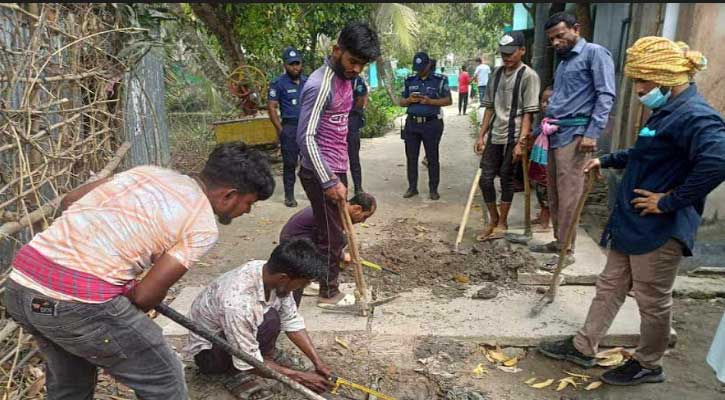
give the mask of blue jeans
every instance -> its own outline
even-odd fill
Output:
[[[92,400],[97,380],[98,368],[102,368],[111,376],[133,389],[140,399],[185,400],[188,396],[182,364],[163,338],[161,328],[123,296],[118,296],[105,303],[95,304],[54,300],[9,279],[5,285],[5,304],[10,315],[26,332],[32,334],[46,360],[46,376],[47,398],[51,400]],[[54,305],[54,313],[39,313],[33,307],[34,300]]]
[[[484,86],[478,86],[479,104],[479,105],[483,103],[486,87],[486,85],[482,85]]]

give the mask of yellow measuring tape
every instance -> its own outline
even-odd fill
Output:
[[[334,385],[330,393],[337,394],[338,389],[342,386],[347,386],[373,396],[380,400],[397,400],[394,398],[386,395],[369,388],[350,381],[344,379],[339,377],[333,376],[332,379],[334,381]]]

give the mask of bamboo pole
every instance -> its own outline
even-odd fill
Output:
[[[454,247],[454,251],[458,251],[459,244],[461,243],[463,235],[469,216],[473,201],[480,179],[482,171],[481,168],[478,168],[470,190],[467,202],[462,219],[458,232]]]
[[[355,292],[356,302],[359,306],[360,312],[362,316],[367,316],[368,312],[368,307],[367,288],[362,267],[361,259],[355,237],[351,219],[347,209],[347,202],[343,200],[338,205],[339,214],[345,230],[348,242],[348,247],[350,251],[352,266],[353,264],[353,274],[356,286]]]

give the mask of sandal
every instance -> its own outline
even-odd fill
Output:
[[[492,240],[501,239],[505,237],[507,232],[507,228],[503,227],[496,226],[489,235],[483,237],[483,233],[476,238],[479,242]]]
[[[242,400],[271,400],[274,396],[274,394],[270,392],[267,384],[261,379],[249,373],[243,372],[229,377],[223,382],[224,387],[237,399]]]
[[[477,234],[476,240],[479,242],[486,241],[490,235],[492,235],[496,228],[496,225],[488,225],[478,236]]]
[[[355,298],[353,294],[347,294],[340,292],[335,297],[328,299],[318,298],[317,306],[324,309],[334,309],[340,307],[347,307],[351,306],[355,304]],[[334,300],[332,301],[323,301],[325,300]]]

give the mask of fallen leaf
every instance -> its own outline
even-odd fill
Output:
[[[478,366],[472,371],[475,376],[480,377],[481,377],[481,375],[489,373],[487,369],[485,369],[484,364],[478,364]]]
[[[335,342],[344,348],[349,350],[350,349],[348,344],[344,341],[338,337],[336,335],[335,340]]]
[[[563,371],[567,374],[573,377],[577,377],[582,379],[584,380],[591,379],[591,376],[582,374],[573,373],[568,371]]]
[[[43,376],[38,379],[32,384],[30,386],[27,390],[26,394],[27,398],[31,398],[34,397],[39,394],[45,385],[46,380],[45,376]]]
[[[369,226],[369,225],[365,223],[361,223],[360,226],[364,228],[368,228]]]
[[[456,274],[453,276],[453,280],[459,283],[463,284],[467,284],[471,281],[470,280],[467,276],[460,274]]]
[[[608,367],[615,366],[621,364],[624,360],[624,356],[620,353],[616,353],[604,359],[600,359],[597,363],[599,366]]]
[[[486,358],[490,363],[495,364],[496,364],[496,360],[493,359],[488,353],[489,352],[485,352],[484,354]]]
[[[534,383],[537,379],[536,377],[533,377],[529,379],[524,382],[525,384],[530,385]]]
[[[545,388],[551,385],[554,381],[554,379],[548,379],[539,383],[533,384],[532,383],[531,387],[539,389]]]
[[[624,351],[624,347],[618,347],[614,348],[603,351],[600,352],[595,355],[596,358],[601,358],[605,359],[615,354],[620,354]]]
[[[556,390],[560,391],[564,389],[569,385],[573,385],[575,387],[579,385],[575,382],[575,378],[570,376],[571,377],[564,378],[559,380],[559,384]]]
[[[508,367],[512,367],[516,366],[518,362],[518,358],[516,357],[514,357],[504,362],[504,366]]]
[[[594,381],[584,388],[588,391],[593,390],[594,390],[600,387],[603,383],[600,381]]]
[[[499,362],[505,362],[510,359],[500,351],[487,350],[487,354],[496,361]]]
[[[509,373],[515,373],[522,372],[523,370],[523,369],[515,367],[497,366],[497,369]]]

